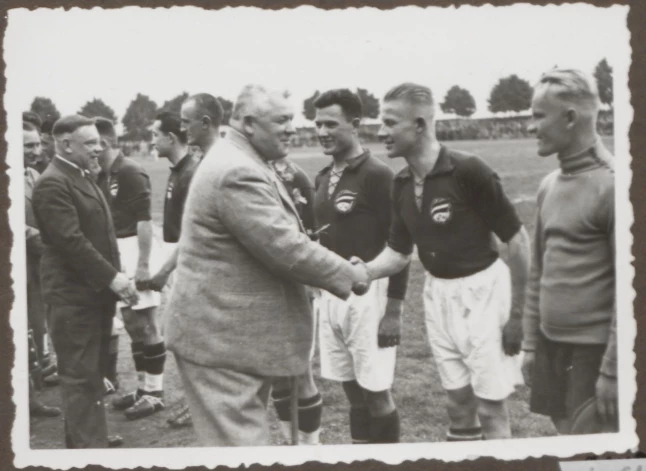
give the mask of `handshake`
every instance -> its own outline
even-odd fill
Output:
[[[352,256],[349,261],[353,266],[354,277],[353,275],[352,293],[360,296],[366,294],[370,286],[372,280],[367,266],[365,262],[356,256]]]

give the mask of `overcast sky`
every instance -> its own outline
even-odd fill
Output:
[[[628,46],[629,34],[626,25],[627,7],[598,8],[582,4],[539,7],[534,6],[437,8],[404,7],[389,11],[362,9],[324,11],[309,7],[278,11],[241,8],[207,11],[192,7],[153,10],[131,7],[118,10],[11,10],[5,40],[8,90],[26,110],[35,96],[51,97],[62,114],[76,113],[85,102],[95,97],[103,99],[121,118],[130,102],[139,91],[160,104],[185,90],[190,93],[207,92],[234,100],[243,85],[252,82],[285,87],[292,92],[298,116],[304,99],[317,90],[339,87],[363,87],[380,97],[392,86],[403,81],[417,81],[429,85],[439,103],[449,88],[456,84],[468,89],[477,101],[477,116],[488,115],[487,100],[492,86],[502,77],[513,73],[534,83],[541,73],[555,65],[580,68],[590,73],[604,56],[612,66],[615,54]]]

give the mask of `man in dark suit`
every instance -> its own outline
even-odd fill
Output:
[[[47,305],[47,314],[50,333],[57,356],[65,421],[65,439],[67,448],[105,448],[120,441],[109,441],[103,399],[108,346],[116,303],[119,298],[131,304],[137,301],[136,288],[120,270],[119,254],[112,220],[108,206],[100,190],[92,180],[90,171],[98,167],[97,158],[101,149],[99,134],[92,120],[73,114],[58,120],[53,128],[56,150],[56,156],[36,184],[33,193],[33,204],[44,247],[41,263],[41,278],[44,301]]]

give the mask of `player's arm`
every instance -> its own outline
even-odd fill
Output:
[[[378,256],[367,264],[367,266],[371,280],[392,276],[402,271],[410,262],[413,249],[413,239],[402,217],[398,206],[399,194],[402,192],[399,184],[396,180],[393,184],[391,202],[390,207],[392,211],[391,216],[391,222],[389,231],[388,244]]]
[[[617,383],[617,329],[616,325],[617,321],[616,296],[615,301],[607,346],[603,358],[600,370],[600,374],[596,384],[596,388],[597,408],[602,419],[609,423],[616,423],[617,419],[618,388]],[[611,186],[603,200],[606,204],[603,208],[604,212],[607,216],[604,221],[607,228],[609,248],[609,252],[612,257],[612,263],[615,267],[615,228],[614,205],[614,186]]]
[[[512,292],[510,317],[503,331],[503,349],[507,355],[517,355],[520,351],[523,334],[522,329],[522,321],[523,309],[525,301],[525,293],[528,279],[529,271],[530,248],[529,237],[525,228],[521,226],[517,233],[507,242],[508,254],[508,264],[510,271]]]
[[[169,277],[175,269],[177,265],[178,253],[178,248],[179,247],[175,246],[171,254],[159,270],[150,280],[148,284],[149,289],[157,291],[162,291],[168,282]]]
[[[133,171],[120,175],[119,187],[127,191],[126,198],[128,211],[137,222],[138,259],[137,268],[135,275],[135,283],[138,289],[146,289],[150,278],[149,266],[153,237],[153,232],[151,210],[151,189],[150,180],[147,174],[142,171]]]
[[[522,327],[522,317],[529,267],[529,242],[527,233],[522,224],[513,205],[505,193],[498,175],[482,160],[475,156],[467,160],[457,175],[459,182],[465,190],[471,206],[474,210],[485,222],[487,226],[507,247],[509,254],[508,261],[512,282],[512,299],[509,319],[503,329],[503,349],[507,355],[515,355],[520,352],[523,334]]]
[[[387,301],[384,315],[380,321],[378,333],[378,347],[385,348],[400,345],[401,339],[402,317],[409,273],[410,262],[402,270],[389,277],[387,293]],[[381,240],[387,240],[392,220],[393,206],[391,200],[392,185],[394,174],[389,168],[379,168],[369,183],[369,200],[374,204]]]

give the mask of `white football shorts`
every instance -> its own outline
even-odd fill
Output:
[[[437,365],[442,385],[447,390],[459,389],[471,384],[477,397],[488,400],[499,401],[511,394],[520,377],[519,356],[511,357],[505,355],[502,346],[502,330],[509,317],[511,302],[511,282],[508,266],[499,259],[494,264],[482,271],[467,277],[455,279],[439,279],[427,273],[423,296],[428,339]]]
[[[387,298],[388,278],[373,281],[367,293],[362,296],[352,294],[346,302],[325,291],[321,291],[321,296],[315,300],[319,318],[319,331],[321,366],[321,377],[342,382],[356,380],[361,387],[367,390],[376,392],[390,389],[393,381],[396,359],[396,347],[378,348],[378,332],[379,324],[385,313]]]

